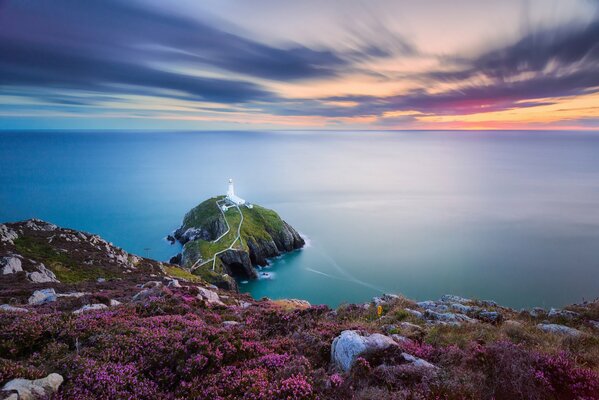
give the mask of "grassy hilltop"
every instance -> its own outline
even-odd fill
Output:
[[[224,212],[219,209],[217,202],[223,200],[225,196],[215,196],[201,203],[186,214],[179,232],[178,239],[184,243],[182,258],[182,266],[189,268],[200,259],[199,266],[194,272],[210,281],[221,281],[223,274],[231,274],[232,265],[235,273],[235,264],[244,264],[244,260],[231,261],[229,256],[217,254],[230,248],[236,252],[246,253],[249,258],[248,265],[244,265],[246,272],[252,266],[265,264],[265,258],[276,256],[283,252],[292,250],[302,247],[304,243],[297,232],[286,223],[275,211],[256,205],[251,208],[243,206],[238,208],[233,207]],[[182,238],[184,232],[194,232],[187,237]],[[252,272],[247,272],[248,277],[252,276]],[[213,262],[214,255],[218,255]]]

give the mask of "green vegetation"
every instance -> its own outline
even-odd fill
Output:
[[[92,266],[80,266],[66,253],[57,251],[42,239],[26,236],[22,236],[15,240],[15,246],[18,252],[22,255],[42,263],[52,271],[56,275],[57,279],[64,283],[75,283],[85,281],[95,280],[100,277],[108,279],[117,276],[102,267]]]
[[[191,282],[197,283],[201,283],[202,279],[196,275],[195,275],[184,269],[178,267],[172,266],[165,266],[165,270],[168,275],[174,278],[184,279]]]
[[[235,244],[236,249],[248,251],[247,240],[257,241],[262,240],[272,240],[271,234],[284,229],[284,223],[275,211],[255,205],[251,209],[244,207],[239,208],[244,218],[240,233],[241,241]],[[196,260],[200,255],[203,260],[209,260],[217,253],[228,248],[235,240],[241,219],[237,208],[230,208],[224,215],[231,230],[216,243],[199,239],[185,244],[184,251],[188,260]],[[215,203],[225,197],[218,196],[206,200],[186,214],[183,221],[183,229],[196,228],[204,228],[212,226],[216,219],[223,219],[222,214]],[[215,266],[215,271],[222,273],[222,269],[218,260]],[[201,269],[212,268],[212,263],[208,263]],[[197,275],[202,273],[196,270]]]

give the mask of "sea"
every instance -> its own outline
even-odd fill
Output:
[[[272,260],[256,281],[240,281],[240,289],[258,298],[295,298],[332,306],[365,301],[383,293],[398,293],[417,300],[435,299],[446,293],[495,301],[511,307],[556,307],[599,297],[599,133],[555,131],[245,131],[180,132],[170,131],[0,131],[0,222],[16,221],[36,217],[67,227],[95,233],[130,252],[165,261],[180,251],[180,246],[169,244],[164,238],[179,226],[185,213],[208,197],[226,193],[228,178],[234,178],[237,194],[250,202],[273,209],[306,237],[307,247]]]

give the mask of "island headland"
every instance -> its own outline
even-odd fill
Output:
[[[192,273],[221,288],[237,290],[237,284],[234,277],[245,279],[254,279],[258,277],[257,267],[268,265],[268,259],[303,247],[306,243],[299,233],[274,211],[245,201],[235,194],[232,180],[229,180],[229,188],[226,195],[218,196],[205,200],[186,214],[180,227],[171,235],[171,240],[177,239],[183,246],[183,252],[170,259]]]
[[[346,304],[333,309],[294,299],[252,299],[249,295],[218,288],[181,267],[130,254],[96,235],[64,228],[39,220],[0,224],[0,399],[194,399],[394,399],[599,399],[599,300],[553,309],[514,310],[490,301],[445,295],[437,300],[415,301],[393,294],[380,295],[362,304]]]

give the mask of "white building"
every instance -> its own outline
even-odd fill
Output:
[[[235,194],[233,179],[229,179],[228,188],[227,193],[225,199],[226,204],[222,205],[222,208],[225,212],[229,208],[235,206],[240,206],[244,205],[249,208],[252,208],[253,206],[245,200],[241,198]]]

